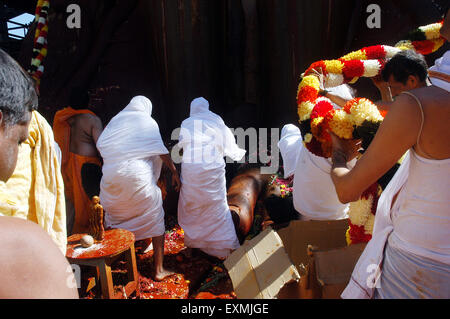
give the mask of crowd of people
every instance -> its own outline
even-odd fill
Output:
[[[3,244],[0,253],[2,268],[8,270],[0,272],[0,298],[78,298],[77,288],[66,283],[73,274],[65,256],[68,234],[88,232],[91,196],[98,195],[105,212],[105,228],[122,228],[130,231],[143,252],[154,249],[155,280],[162,280],[173,273],[163,266],[165,225],[162,193],[158,183],[163,165],[171,172],[173,188],[179,193],[178,221],[185,233],[185,245],[190,249],[196,249],[223,260],[240,246],[228,205],[225,172],[225,155],[237,162],[247,153],[237,145],[235,137],[220,116],[209,110],[209,102],[203,98],[194,99],[190,106],[190,116],[182,122],[178,145],[182,151],[181,172],[177,169],[162,139],[157,122],[152,117],[152,102],[145,96],[135,96],[104,128],[98,116],[88,109],[89,97],[86,91],[76,88],[71,93],[70,106],[55,113],[53,129],[38,112],[38,97],[32,79],[8,54],[0,50],[0,238]],[[292,124],[284,125],[278,145],[284,162],[284,178],[293,180],[293,205],[300,220],[334,220],[348,218],[349,203],[360,197],[361,193],[381,177],[406,153],[405,159],[379,200],[372,238],[366,247],[355,268],[349,284],[342,294],[342,298],[450,298],[450,192],[450,147],[448,143],[450,111],[450,52],[446,52],[429,71],[423,56],[412,51],[402,51],[387,62],[380,77],[373,80],[383,99],[375,103],[386,115],[373,140],[361,157],[359,140],[343,140],[332,134],[332,157],[328,159],[316,156],[303,147],[302,135],[298,127]],[[321,91],[339,109],[356,94],[347,84]],[[367,285],[368,267],[373,263],[383,269],[377,285]],[[450,41],[450,19],[447,14],[441,30],[441,36]],[[419,273],[426,282],[418,291],[415,279]],[[27,277],[23,285],[13,284]]]

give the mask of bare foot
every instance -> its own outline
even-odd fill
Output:
[[[161,281],[168,277],[169,277],[176,274],[176,273],[165,269],[161,271],[160,271],[155,274],[155,281]]]

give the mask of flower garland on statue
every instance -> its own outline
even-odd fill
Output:
[[[348,102],[343,109],[335,109],[328,98],[320,96],[321,87],[333,87],[348,83],[354,83],[361,77],[373,77],[380,74],[386,61],[402,50],[413,49],[423,54],[428,54],[440,48],[444,43],[439,33],[442,22],[421,27],[410,33],[407,40],[399,42],[395,47],[380,45],[366,47],[348,54],[336,60],[324,60],[313,63],[305,72],[298,88],[297,95],[298,112],[300,127],[306,148],[316,156],[328,158],[332,156],[332,146],[331,137],[328,132],[330,130],[339,137],[345,139],[362,139],[362,148],[366,150],[384,119],[376,105],[366,98],[357,98]],[[362,194],[359,200],[350,204],[349,211],[349,228],[346,235],[348,245],[367,241],[371,239],[377,203],[382,191],[381,181],[391,177],[400,164],[398,162],[395,167]]]
[[[269,187],[273,185],[274,185],[280,189],[280,194],[281,198],[286,198],[292,196],[293,188],[293,176],[290,177],[286,179],[282,178],[279,174],[276,174],[271,176],[271,180],[268,184]]]
[[[44,71],[43,61],[47,54],[47,45],[48,23],[48,12],[50,4],[49,0],[38,0],[35,15],[35,21],[37,21],[37,25],[34,38],[33,55],[31,62],[31,66],[28,71],[32,77],[36,82],[37,89],[40,85],[40,80]]]

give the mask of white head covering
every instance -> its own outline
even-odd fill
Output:
[[[155,120],[151,117],[152,109],[152,104],[150,100],[143,96],[135,96],[125,108],[114,117],[104,129],[97,142],[97,147],[105,162],[112,161],[126,161],[132,159],[142,159],[157,155],[168,154],[168,150],[164,145],[160,134],[159,127]]]
[[[201,113],[205,113],[209,111],[209,102],[205,99],[202,97],[200,97],[195,99],[191,102],[190,109],[190,116],[192,116]]]
[[[302,136],[299,128],[292,124],[287,124],[282,128],[281,135],[278,145],[283,160],[284,174],[284,178],[288,178],[290,176],[294,174],[296,167],[298,158],[301,150],[303,146],[302,140]]]
[[[450,75],[450,50],[449,50],[440,58],[435,61],[435,65],[429,69],[431,71],[438,72],[448,76]],[[431,72],[430,76],[432,84],[445,90],[449,92],[450,92],[450,83],[440,79],[433,77],[432,73]]]
[[[235,137],[229,128],[225,124],[220,116],[210,111],[208,101],[202,97],[194,99],[191,103],[190,117],[182,122],[178,146],[184,149],[183,156],[183,161],[193,163],[200,163],[205,162],[205,154],[207,157],[206,162],[211,163],[217,161],[221,163],[224,156],[228,156],[235,161],[242,159],[246,151],[239,148],[236,142]],[[211,156],[205,153],[206,148],[213,151],[215,155]]]

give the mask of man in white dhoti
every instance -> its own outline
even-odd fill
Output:
[[[282,128],[281,135],[278,145],[283,161],[283,166],[284,178],[287,179],[293,176],[296,168],[301,149],[303,148],[302,136],[299,128],[292,124],[287,124]]]
[[[349,205],[340,203],[335,191],[335,188],[330,177],[331,161],[332,160],[317,156],[309,152],[307,148],[299,145],[295,146],[292,143],[292,147],[296,147],[300,149],[297,162],[295,167],[293,189],[293,199],[294,207],[300,215],[300,220],[336,220],[348,218],[348,213]],[[332,94],[344,100],[351,100],[353,97],[350,88],[346,85],[342,85],[337,87],[328,89]],[[350,164],[351,168],[356,163],[354,159]],[[335,103],[334,108],[340,108]]]
[[[103,159],[104,163],[102,168],[103,174],[100,187],[100,200],[105,210],[105,227],[126,229],[134,233],[136,241],[144,240],[144,251],[152,243],[154,248],[155,274],[155,280],[161,280],[171,273],[163,269],[164,243],[164,237],[165,229],[163,204],[161,190],[157,185],[160,174],[162,163],[166,164],[172,172],[173,182],[179,187],[179,177],[166,148],[163,143],[157,123],[151,116],[152,110],[152,104],[149,99],[143,96],[138,96],[133,98],[129,104],[109,122],[97,141],[97,147]]]
[[[332,178],[341,202],[348,202],[359,197],[362,192],[382,175],[409,149],[409,152],[398,171],[380,197],[378,204],[372,238],[366,247],[354,270],[349,284],[342,294],[342,298],[450,298],[450,146],[448,142],[450,135],[448,120],[450,116],[450,53],[448,50],[442,59],[438,60],[430,75],[432,85],[404,92],[397,97],[368,149],[351,171],[346,166],[346,161],[355,154],[355,142],[343,141],[333,136],[333,161]],[[448,12],[441,31],[441,35],[448,40],[450,39],[450,18]]]
[[[245,155],[245,151],[239,148],[231,131],[224,123],[221,117],[210,111],[208,101],[203,98],[197,98],[191,102],[190,117],[182,122],[178,147],[183,149],[181,176],[182,184],[178,206],[178,220],[185,233],[185,246],[192,248],[197,248],[208,254],[221,259],[225,258],[235,249],[240,247],[227,201],[226,192],[225,165],[224,156],[228,156],[235,161],[239,160]]]

